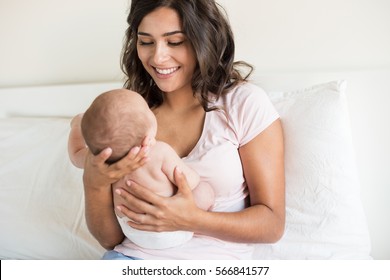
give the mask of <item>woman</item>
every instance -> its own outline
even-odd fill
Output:
[[[230,26],[214,1],[210,0],[133,0],[128,18],[127,40],[124,46],[122,65],[128,79],[125,86],[129,89],[139,92],[147,101],[156,116],[158,124],[157,139],[166,142],[213,187],[216,198],[212,211],[205,211],[196,207],[185,177],[180,170],[175,170],[175,183],[178,189],[176,194],[168,199],[154,194],[135,182],[129,182],[127,188],[112,190],[111,184],[147,161],[147,139],[144,146],[135,148],[123,159],[112,166],[104,163],[112,151],[109,147],[96,156],[88,153],[85,161],[84,180],[87,224],[91,232],[104,248],[112,250],[107,257],[154,259],[250,259],[254,243],[269,243],[278,241],[283,234],[285,221],[284,158],[282,126],[277,113],[263,91],[247,82],[238,71],[238,67],[249,65],[242,63],[234,63],[234,42]],[[128,223],[136,229],[150,231],[168,231],[183,230],[196,232],[195,237],[182,246],[163,250],[143,250],[125,239],[115,216],[114,207],[133,221]],[[120,203],[114,206],[113,195],[119,196]]]

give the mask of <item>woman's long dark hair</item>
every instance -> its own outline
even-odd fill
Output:
[[[192,80],[192,87],[194,94],[200,101],[206,112],[215,108],[210,108],[210,93],[218,98],[238,83],[246,80],[253,70],[252,66],[244,62],[234,62],[235,45],[232,31],[229,23],[220,6],[213,0],[132,0],[130,11],[127,20],[129,26],[127,30],[122,55],[121,67],[127,78],[124,87],[138,92],[143,96],[151,107],[160,105],[163,100],[162,93],[144,68],[138,56],[137,49],[137,35],[138,27],[144,17],[151,12],[160,7],[167,7],[176,11],[181,19],[183,31],[191,43],[196,55],[197,65]],[[239,70],[243,66],[249,69],[247,76],[242,76]]]

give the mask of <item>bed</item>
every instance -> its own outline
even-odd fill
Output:
[[[362,202],[358,165],[352,130],[360,119],[355,110],[363,91],[375,84],[386,84],[390,71],[381,69],[376,71],[362,72],[305,74],[301,73],[256,74],[252,81],[265,89],[280,114],[285,132],[286,164],[286,209],[287,213],[285,234],[280,241],[274,244],[257,244],[253,259],[372,259],[370,237],[366,214]],[[121,82],[115,82],[76,84],[0,89],[0,228],[0,259],[99,259],[104,251],[87,230],[84,214],[84,201],[81,170],[72,166],[67,155],[67,140],[71,116],[85,110],[95,96],[106,90],[121,87]]]

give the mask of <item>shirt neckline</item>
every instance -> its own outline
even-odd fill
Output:
[[[206,132],[206,128],[208,127],[209,122],[209,118],[210,112],[205,112],[205,117],[204,121],[201,135],[196,144],[193,148],[186,156],[182,157],[182,159],[189,159],[195,154],[199,147],[203,142],[205,137]]]

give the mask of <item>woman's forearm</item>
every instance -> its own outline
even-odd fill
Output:
[[[263,205],[255,205],[238,212],[203,212],[203,214],[195,216],[192,226],[189,230],[194,231],[197,233],[233,242],[254,243],[273,243],[279,240],[282,236],[284,232],[285,220],[284,213],[278,213]]]
[[[112,184],[145,163],[148,159],[147,154],[147,146],[140,148],[138,147],[132,148],[126,157],[111,165],[105,163],[113,151],[109,148],[105,149],[96,156],[95,156],[88,150],[85,161],[83,178],[85,197],[85,209],[86,221],[89,229],[92,234],[104,248],[111,249],[124,240],[124,235],[115,214],[112,189]]]
[[[104,248],[109,250],[118,244],[123,240],[124,236],[116,217],[114,210],[111,187],[103,188],[98,188],[90,187],[86,183],[84,188],[85,192],[85,214],[88,228],[91,233]]]
[[[132,181],[130,186],[124,186],[118,194],[123,200],[127,202],[128,207],[121,207],[120,211],[130,219],[129,225],[139,230],[154,231],[161,231],[184,230],[233,242],[248,243],[273,243],[280,239],[284,231],[285,219],[285,213],[283,200],[279,199],[268,205],[259,202],[239,212],[211,212],[203,210],[197,207],[191,191],[185,178],[182,173],[175,169],[175,179],[178,189],[177,193],[171,197],[162,197],[143,187]],[[137,205],[137,210],[130,210],[129,205]]]

